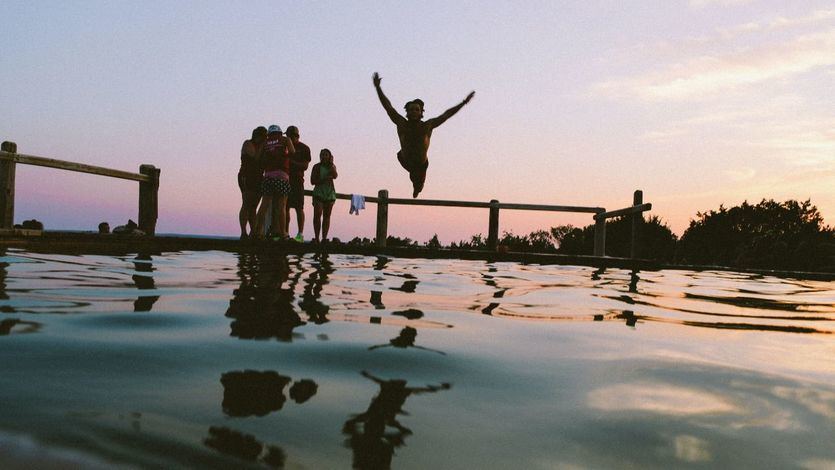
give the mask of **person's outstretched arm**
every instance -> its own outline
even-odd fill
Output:
[[[400,124],[406,120],[403,116],[397,113],[390,101],[383,92],[380,85],[381,78],[376,71],[373,76],[373,82],[379,99],[382,105],[389,117],[396,125]]]
[[[455,114],[474,97],[475,93],[474,91],[471,91],[463,101],[457,105],[447,110],[443,113],[437,117],[428,120],[427,123],[433,128],[438,127]]]

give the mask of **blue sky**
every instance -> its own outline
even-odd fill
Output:
[[[416,96],[427,102],[426,116],[435,116],[476,90],[475,100],[434,133],[425,198],[620,207],[629,204],[634,189],[642,189],[653,210],[680,235],[695,212],[764,198],[813,200],[830,224],[835,216],[835,102],[835,7],[828,1],[793,2],[684,0],[635,2],[423,2],[413,5],[370,2],[2,2],[4,38],[0,48],[0,100],[6,115],[0,122],[0,139],[18,142],[19,152],[128,170],[147,162],[162,168],[159,232],[236,235],[240,196],[235,181],[241,143],[256,125],[297,125],[315,155],[323,146],[332,149],[341,174],[336,183],[339,192],[373,194],[385,187],[395,198],[411,195],[409,179],[396,162],[397,138],[374,93],[370,76],[377,70],[383,77],[382,87],[397,108]],[[17,178],[16,221],[36,217],[50,228],[93,229],[103,219],[114,225],[136,217],[136,187],[132,183],[21,166]],[[392,209],[391,233],[424,241],[437,232],[444,242],[486,231],[487,211],[458,209],[399,207]],[[502,212],[502,229],[519,233],[560,224],[591,224],[589,215],[555,215]],[[340,237],[374,236],[374,208],[350,217],[340,201],[335,210],[333,234]]]

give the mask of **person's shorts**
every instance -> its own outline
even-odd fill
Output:
[[[238,181],[239,189],[243,192],[258,192],[261,190],[261,186],[263,177],[259,174],[247,174],[238,172]]]
[[[319,197],[315,195],[312,196],[312,197],[314,205],[321,205],[325,206],[334,204],[335,200],[326,200]]]
[[[288,181],[278,178],[264,177],[261,183],[261,194],[265,196],[272,196],[276,195],[280,196],[289,194],[290,190],[290,186]]]
[[[287,207],[297,209],[303,209],[304,199],[304,193],[303,180],[295,180],[291,178],[290,183],[290,191],[288,195]]]

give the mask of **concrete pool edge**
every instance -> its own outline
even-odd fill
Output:
[[[277,252],[290,254],[323,253],[408,258],[481,260],[488,262],[514,262],[526,264],[541,264],[574,265],[602,268],[628,269],[642,271],[673,270],[714,271],[727,271],[780,277],[829,281],[835,280],[835,273],[761,269],[749,269],[723,266],[681,265],[658,262],[653,260],[589,255],[572,255],[526,252],[494,252],[483,250],[440,249],[421,247],[385,247],[351,245],[344,243],[332,243],[321,245],[311,243],[259,241],[253,242],[221,237],[174,235],[140,236],[57,231],[44,231],[40,233],[0,233],[0,248],[23,248],[28,250],[51,253],[96,254],[158,253],[176,251],[209,251],[214,250],[241,253]]]

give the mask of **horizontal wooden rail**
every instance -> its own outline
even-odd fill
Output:
[[[158,216],[158,194],[160,170],[154,166],[145,164],[140,165],[139,173],[134,173],[102,167],[18,153],[16,142],[4,141],[0,145],[0,229],[9,229],[13,227],[14,219],[15,177],[17,163],[97,175],[139,182],[138,219],[139,229],[150,235],[154,235]]]
[[[621,216],[630,215],[646,211],[651,210],[653,204],[649,203],[645,203],[643,204],[637,205],[620,209],[607,212],[602,212],[595,215],[594,218],[596,220],[606,219]]]
[[[523,210],[543,211],[564,212],[591,213],[601,213],[605,211],[605,208],[595,207],[573,206],[549,205],[523,204],[512,203],[498,203],[498,209]]]
[[[463,201],[437,200],[397,198],[389,198],[386,202],[390,205],[408,205],[477,208],[489,209],[495,206],[489,202]],[[596,214],[604,212],[605,209],[597,207],[547,205],[509,203],[498,203],[495,207],[501,209],[564,212],[592,213]],[[375,196],[364,196],[365,202],[375,203],[379,203],[379,198]],[[337,193],[335,198],[339,199],[350,200],[353,195],[347,194]],[[305,190],[305,195],[312,196],[312,190]]]
[[[26,164],[79,172],[99,175],[129,180],[141,182],[152,182],[151,178],[146,175],[90,165],[35,156],[0,151],[0,160],[12,161],[16,163]]]

